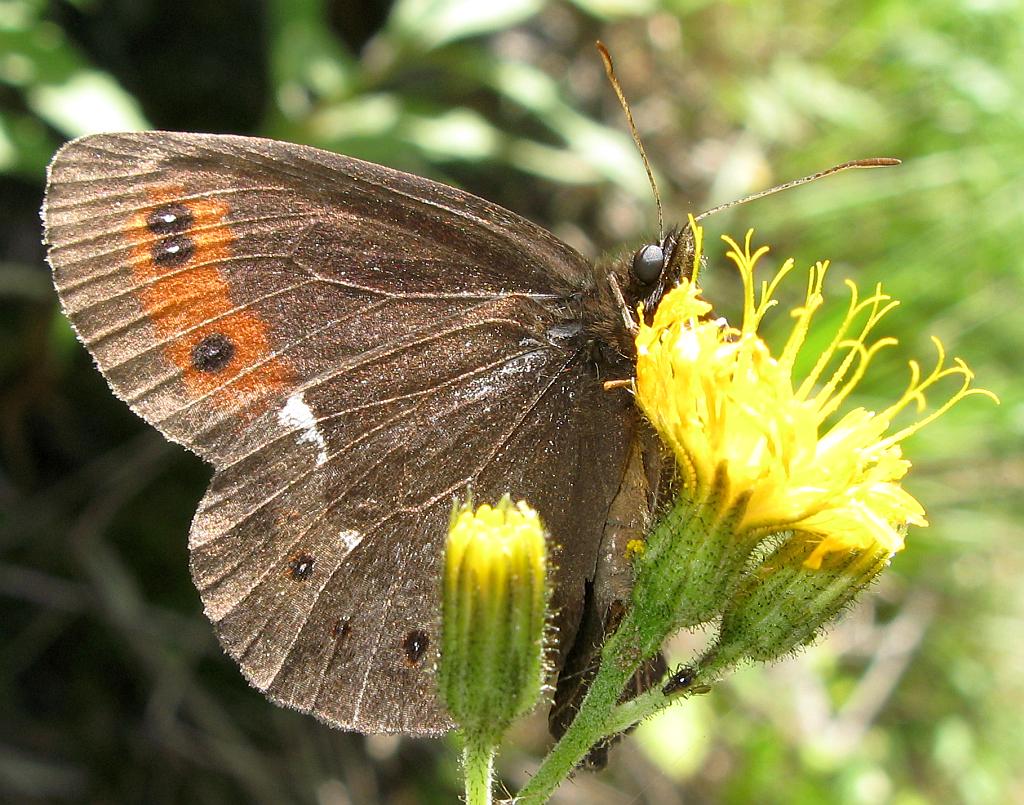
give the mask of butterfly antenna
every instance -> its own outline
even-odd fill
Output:
[[[642,159],[657,206],[659,230],[659,242],[664,240],[664,221],[662,204],[659,192],[649,161],[642,143],[629,106],[615,73],[611,56],[606,46],[600,41],[596,41],[596,47],[603,61],[606,74],[625,114],[632,137]]]
[[[815,181],[823,178],[849,169],[887,167],[894,166],[901,164],[901,160],[893,158],[886,158],[878,157],[846,162],[816,173],[796,179],[742,198],[719,205],[696,216],[694,220],[698,221],[724,210],[773,194]]]

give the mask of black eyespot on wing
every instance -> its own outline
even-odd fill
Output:
[[[287,565],[289,574],[292,579],[296,581],[304,581],[313,573],[316,559],[308,553],[298,553],[291,557]]]
[[[665,260],[665,254],[663,248],[657,244],[646,244],[634,254],[632,264],[632,271],[635,277],[643,284],[652,284],[660,277]]]
[[[182,204],[172,203],[160,207],[154,210],[147,216],[146,222],[148,230],[155,235],[181,234],[187,231],[192,227],[194,220],[192,212]]]
[[[191,238],[182,234],[168,236],[159,241],[153,246],[152,255],[154,264],[163,268],[170,268],[182,266],[190,260],[195,251],[195,245]]]
[[[219,371],[229,364],[235,353],[235,346],[228,337],[220,333],[211,333],[196,344],[191,353],[191,359],[193,367],[200,371],[209,373]]]
[[[348,637],[351,631],[351,625],[349,617],[336,618],[331,627],[331,634],[333,638],[339,641],[343,640]]]
[[[403,641],[402,646],[406,656],[407,661],[410,666],[416,665],[423,657],[429,645],[429,635],[423,630],[416,629],[408,632]]]

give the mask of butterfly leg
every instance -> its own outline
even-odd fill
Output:
[[[627,303],[615,275],[610,273],[608,279],[612,292],[616,299],[625,328],[634,337],[639,328]]]

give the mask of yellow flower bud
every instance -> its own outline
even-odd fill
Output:
[[[549,594],[547,580],[547,551],[544,531],[537,513],[524,502],[513,504],[507,495],[495,507],[485,504],[474,510],[468,504],[454,511],[446,545],[442,606],[442,634],[438,675],[439,689],[450,713],[463,730],[477,739],[496,743],[510,723],[533,707],[539,698],[544,677],[544,642]]]

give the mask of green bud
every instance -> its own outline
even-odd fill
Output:
[[[706,497],[696,502],[681,495],[651,531],[644,551],[635,558],[636,579],[633,602],[652,632],[661,631],[661,639],[681,628],[688,628],[713,620],[720,615],[729,591],[746,565],[757,541],[737,532],[749,499],[748,494],[730,495],[724,464],[718,470]]]
[[[889,563],[889,554],[884,550],[839,552],[828,555],[816,569],[807,563],[818,546],[819,539],[800,533],[795,533],[764,557],[734,588],[723,614],[717,644],[711,648],[702,663],[700,677],[704,679],[714,676],[712,669],[725,669],[741,659],[769,662],[812,642],[878,575]]]
[[[450,714],[467,735],[480,742],[496,745],[511,722],[532,708],[540,696],[544,675],[544,642],[548,604],[546,540],[538,515],[523,502],[513,504],[507,495],[494,507],[484,504],[474,511],[468,504],[454,511],[446,545],[442,608],[442,634],[438,675],[439,689]]]

